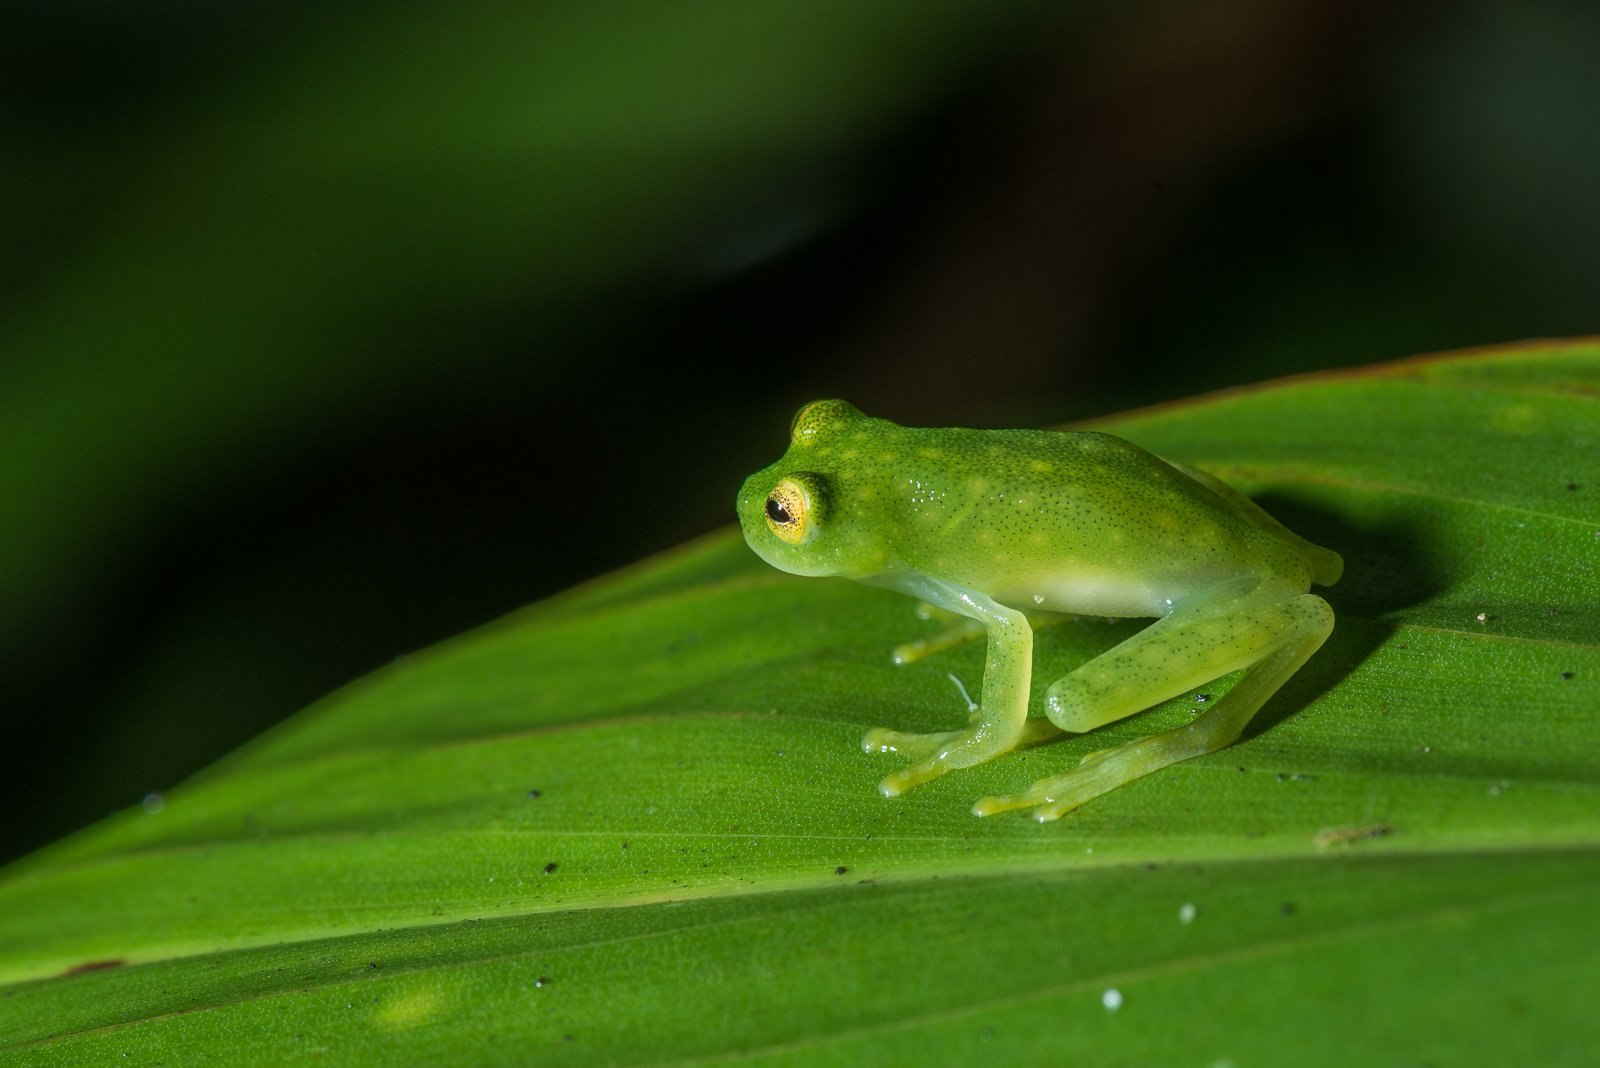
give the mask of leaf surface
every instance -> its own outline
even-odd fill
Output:
[[[897,594],[772,572],[727,531],[515,615],[352,684],[151,806],[104,822],[0,873],[0,1062],[82,1064],[129,1056],[146,1061],[687,1064],[852,1061],[1252,1064],[1595,1062],[1600,1044],[1588,1003],[1600,963],[1600,344],[1578,341],[1419,361],[1217,395],[1096,424],[1227,477],[1302,534],[1345,555],[1346,578],[1326,593],[1339,618],[1333,637],[1230,748],[1138,781],[1052,824],[968,815],[972,800],[1072,766],[1085,752],[1186,721],[1198,704],[1189,693],[1121,724],[954,774],[890,802],[873,788],[895,760],[859,752],[864,727],[936,728],[961,722],[965,707],[950,675],[975,691],[984,663],[979,642],[896,668],[887,650],[930,629]],[[1035,678],[1054,679],[1139,626],[1083,619],[1040,631]]]

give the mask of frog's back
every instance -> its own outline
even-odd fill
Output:
[[[1064,610],[1146,615],[1202,586],[1248,573],[1280,576],[1309,586],[1311,566],[1294,544],[1258,523],[1229,500],[1150,452],[1107,433],[1028,430],[928,430],[901,428],[887,472],[900,481],[907,506],[901,535],[902,555],[911,566],[931,571],[965,568],[995,591],[1031,591],[1035,603],[1052,588],[1069,592],[1047,598]]]
[[[1126,440],[1110,434],[1093,431],[1057,431],[1030,429],[998,430],[900,428],[919,458],[947,462],[951,471],[979,472],[1000,484],[1022,487],[1060,482],[1094,483],[1127,482],[1132,486],[1167,464],[1156,456]]]

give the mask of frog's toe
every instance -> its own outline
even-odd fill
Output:
[[[1030,807],[1039,803],[1039,799],[1032,799],[1026,794],[1019,795],[997,795],[980,798],[973,806],[971,811],[976,816],[983,817]]]
[[[930,754],[966,732],[958,731],[924,733],[900,731],[881,727],[868,730],[861,740],[862,750],[869,753],[888,753],[892,752],[915,756]]]
[[[886,797],[895,797],[917,786],[936,778],[948,769],[934,758],[910,766],[889,775],[880,781],[878,788],[881,794]]]
[[[1088,797],[1067,797],[1053,796],[1052,792],[1036,787],[1020,794],[985,797],[974,804],[972,811],[975,816],[985,816],[1022,809],[1033,809],[1032,817],[1039,822],[1052,821],[1082,804]]]
[[[1041,823],[1053,821],[1082,804],[1084,799],[1055,801],[1036,807],[1032,813],[1032,818]]]

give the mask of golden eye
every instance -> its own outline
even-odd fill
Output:
[[[801,485],[790,479],[784,479],[770,492],[765,505],[765,513],[769,527],[776,536],[787,543],[798,545],[807,539],[810,532],[810,514],[811,504],[809,496]]]

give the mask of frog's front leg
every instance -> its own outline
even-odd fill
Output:
[[[1189,758],[1221,749],[1235,740],[1258,709],[1319,648],[1333,628],[1333,612],[1324,600],[1283,582],[1268,580],[1239,595],[1234,590],[1195,597],[1166,617],[1051,685],[1046,710],[1057,726],[1072,732],[1088,731],[1144,709],[1241,667],[1247,672],[1211,710],[1185,726],[1088,755],[1076,770],[1041,780],[1021,795],[982,798],[972,810],[979,816],[1032,806],[1039,821],[1054,819],[1089,800],[1144,775]]]
[[[979,705],[964,730],[920,735],[880,728],[866,732],[861,745],[867,752],[933,750],[930,756],[884,778],[878,787],[885,796],[894,796],[951,770],[985,762],[1016,747],[1025,737],[1032,658],[1032,630],[1024,613],[1007,608],[980,593],[949,584],[926,580],[915,591],[933,606],[965,616],[983,626],[987,636],[987,657]]]

